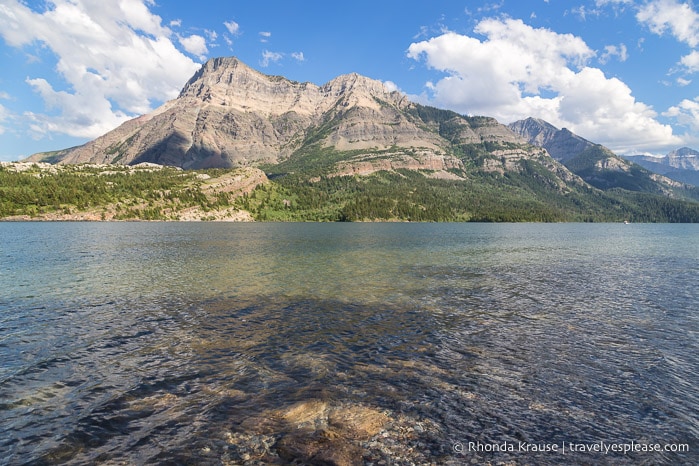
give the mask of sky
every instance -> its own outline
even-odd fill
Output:
[[[685,145],[699,150],[699,5],[689,0],[430,0],[355,0],[351,2],[306,1],[133,0],[0,0],[0,161],[18,160],[35,153],[80,145],[176,97],[186,81],[209,57],[234,56],[263,73],[321,85],[340,75],[355,72],[384,82],[389,89],[400,91],[414,101],[471,115],[488,115],[506,124],[532,115],[623,154],[663,155]]]

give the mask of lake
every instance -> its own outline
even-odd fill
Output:
[[[33,223],[0,223],[0,464],[289,464],[497,464],[699,464],[699,224],[519,224]]]

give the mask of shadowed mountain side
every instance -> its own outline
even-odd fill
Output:
[[[545,148],[554,159],[564,162],[574,157],[595,144],[581,137],[576,135],[565,128],[560,130],[549,123],[543,120],[530,117],[507,125],[513,132],[520,135],[530,143],[536,146]]]
[[[280,76],[268,76],[250,68],[235,58],[216,58],[208,61],[185,85],[178,98],[168,102],[151,113],[125,123],[118,128],[82,146],[53,153],[36,154],[28,160],[64,163],[107,163],[130,164],[150,162],[187,168],[208,167],[228,167],[277,163],[291,159],[298,159],[319,149],[331,149],[335,152],[365,151],[363,157],[392,152],[420,152],[417,163],[398,161],[397,166],[420,166],[419,160],[443,158],[445,169],[460,165],[448,158],[474,155],[500,157],[496,150],[514,149],[524,158],[535,153],[521,139],[494,119],[485,117],[464,117],[455,113],[417,105],[398,92],[391,92],[381,82],[354,73],[337,77],[323,86],[292,81]],[[354,171],[345,159],[338,172]],[[367,168],[365,164],[355,171],[364,172]]]
[[[592,143],[574,134],[565,128],[560,130],[543,120],[532,118],[508,124],[510,129],[519,134],[532,144],[545,148],[553,157],[560,161],[570,170],[591,185],[604,190],[619,188],[636,192],[651,193],[680,198],[699,199],[699,190],[647,169],[615,154],[604,146]]]

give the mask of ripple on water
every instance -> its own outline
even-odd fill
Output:
[[[698,445],[697,352],[696,275],[695,263],[686,258],[658,259],[655,269],[628,243],[628,260],[619,266],[619,252],[598,255],[599,244],[571,252],[566,239],[549,247],[533,233],[523,246],[512,249],[501,239],[503,230],[462,238],[462,227],[450,226],[449,248],[432,237],[436,227],[411,227],[411,236],[398,241],[375,236],[367,247],[382,250],[380,267],[369,260],[372,250],[363,253],[361,235],[345,235],[349,243],[335,259],[331,226],[316,243],[296,255],[291,245],[308,244],[306,226],[298,226],[281,246],[277,234],[253,238],[260,256],[246,255],[223,228],[211,239],[196,236],[197,250],[183,248],[168,226],[142,226],[159,234],[145,237],[155,251],[129,247],[129,229],[110,237],[112,266],[103,289],[84,272],[79,286],[48,294],[19,292],[2,302],[12,311],[0,313],[0,448],[5,454],[4,463],[73,464],[117,463],[278,464],[340,461],[331,451],[344,452],[367,463],[414,464],[510,463],[561,464],[561,456],[539,453],[453,451],[455,444],[551,443],[650,442],[690,444],[690,454],[666,452],[629,455],[571,454],[564,461],[575,464],[694,464]],[[101,254],[83,248],[79,260],[99,276]],[[418,228],[426,228],[430,235],[420,239]]]

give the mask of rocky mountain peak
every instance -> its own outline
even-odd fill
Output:
[[[515,133],[520,135],[532,144],[543,147],[545,143],[553,137],[558,130],[554,126],[543,120],[531,117],[512,123],[508,127]]]
[[[202,94],[202,90],[206,88],[217,87],[223,83],[232,82],[235,75],[242,75],[249,79],[253,75],[259,75],[258,78],[263,75],[249,67],[234,57],[221,57],[211,59],[204,63],[201,67],[190,79],[184,86],[179,95],[180,98],[198,96]],[[241,80],[237,76],[234,80]]]
[[[668,153],[665,159],[665,163],[670,167],[689,170],[699,170],[699,151],[697,151],[688,147],[684,147]]]
[[[543,120],[531,117],[524,120],[517,121],[507,126],[514,132],[520,135],[531,144],[537,146],[545,148],[553,158],[562,161],[569,160],[594,145],[593,143],[579,136],[564,128],[560,130],[551,124]]]
[[[688,147],[682,147],[682,148],[674,150],[667,154],[669,158],[670,157],[688,157],[690,158],[699,157],[699,151],[697,151]]]
[[[283,77],[266,75],[249,67],[234,57],[209,59],[202,67],[185,85],[179,96],[182,100],[192,99],[207,104],[245,112],[254,112],[270,116],[276,116],[291,111],[307,115],[315,113],[323,94],[318,86],[311,83],[301,83],[289,80]]]
[[[360,75],[356,73],[349,73],[351,74],[340,75],[321,87],[327,97],[333,97],[341,99],[341,105],[345,107],[359,106],[379,110],[382,104],[388,104],[396,106],[400,106],[408,102],[406,97],[397,92],[388,90],[383,82]]]
[[[250,68],[235,57],[209,59],[184,86],[178,98],[168,102],[149,114],[129,121],[112,131],[82,146],[50,154],[37,154],[32,160],[43,160],[47,157],[58,163],[115,163],[128,165],[146,162],[190,168],[253,166],[263,163],[276,164],[289,160],[295,163],[306,157],[330,172],[364,173],[387,168],[427,169],[437,171],[459,168],[464,164],[454,154],[493,152],[489,156],[501,171],[515,167],[515,160],[540,156],[542,151],[525,147],[521,138],[491,117],[464,117],[454,112],[419,106],[410,102],[404,94],[390,90],[380,81],[354,73],[341,75],[321,86],[293,81],[281,76],[270,76]],[[332,153],[338,162],[330,162],[318,157],[322,153]],[[475,144],[474,148],[462,147]]]

